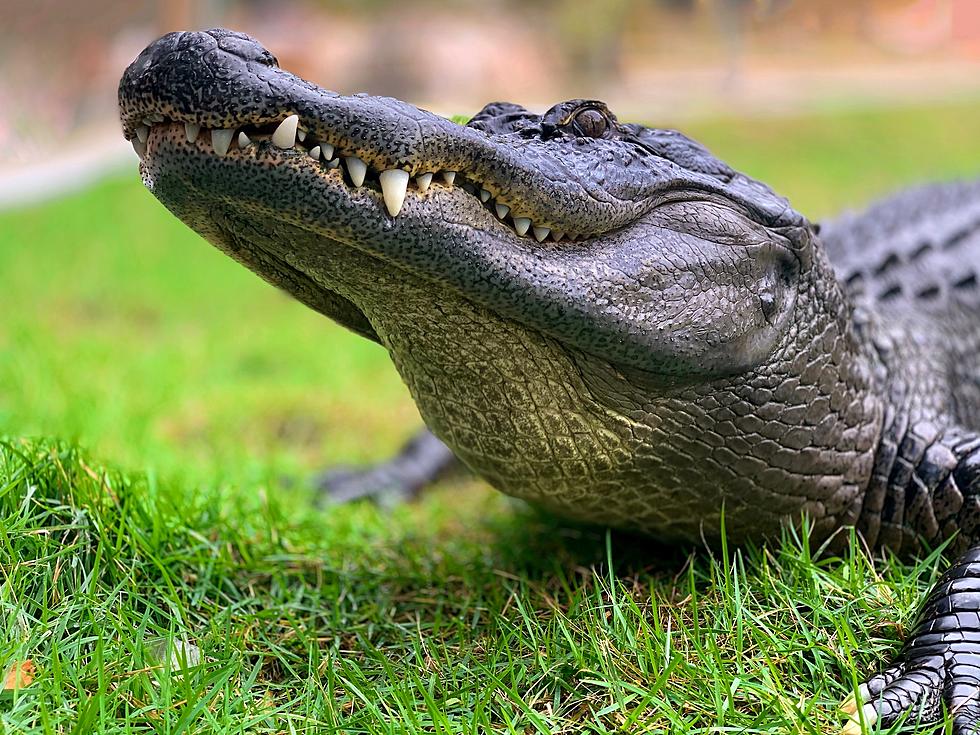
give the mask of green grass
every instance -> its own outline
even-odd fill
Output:
[[[418,416],[383,351],[297,305],[197,239],[141,189],[134,174],[55,203],[0,216],[0,436],[0,562],[1,665],[32,659],[38,676],[28,689],[0,695],[0,732],[522,732],[832,732],[840,725],[835,703],[894,651],[923,591],[943,566],[937,555],[913,565],[868,560],[855,540],[841,557],[813,559],[791,534],[764,547],[718,552],[670,549],[633,537],[563,523],[498,495],[473,479],[445,484],[417,503],[385,512],[367,504],[318,511],[308,490],[281,483],[335,461],[365,461],[388,454],[418,426]],[[733,164],[770,183],[806,212],[825,214],[913,180],[980,173],[980,141],[973,126],[980,103],[922,110],[882,111],[776,121],[716,121],[687,128]]]

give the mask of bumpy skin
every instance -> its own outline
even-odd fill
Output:
[[[216,30],[168,35],[148,47],[125,73],[119,89],[123,129],[141,154],[144,183],[171,211],[222,250],[308,305],[386,347],[430,428],[466,465],[500,489],[574,517],[677,539],[718,542],[722,516],[731,541],[765,537],[809,515],[815,543],[834,542],[842,528],[856,526],[871,545],[908,553],[951,537],[960,552],[980,541],[980,327],[980,183],[947,184],[911,192],[818,230],[769,188],[732,169],[680,133],[619,123],[600,102],[573,100],[537,116],[516,105],[494,102],[464,127],[395,99],[336,95],[278,69],[272,54],[241,33]],[[935,718],[941,705],[958,708],[957,733],[977,728],[980,630],[972,585],[980,570],[969,555],[935,591],[897,664],[865,689],[867,714]],[[412,177],[403,205],[393,206],[381,172],[403,170]],[[280,146],[268,140],[280,121],[295,113],[306,137]],[[220,131],[185,136],[184,124],[247,133],[219,156]],[[317,145],[346,162],[310,158]],[[364,184],[348,156],[368,164]],[[452,185],[437,174],[456,171]]]

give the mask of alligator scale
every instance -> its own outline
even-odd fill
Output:
[[[731,541],[764,538],[808,515],[815,543],[832,543],[853,526],[872,547],[910,554],[950,539],[961,558],[933,590],[898,658],[845,703],[853,733],[864,723],[933,723],[947,716],[957,734],[980,730],[980,181],[934,185],[907,192],[818,228],[766,186],[733,169],[678,132],[620,123],[600,101],[569,100],[538,116],[515,104],[491,103],[464,126],[392,98],[336,95],[280,69],[273,55],[243,33],[215,30],[169,34],[150,45],[127,70],[118,88],[123,129],[140,155],[143,181],[164,206],[220,249],[304,303],[387,349],[431,430],[387,471],[416,486],[451,453],[497,488],[575,518],[643,531],[665,539],[718,541],[722,516]]]

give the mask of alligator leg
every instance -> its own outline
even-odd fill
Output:
[[[980,502],[980,440],[973,438],[966,442],[970,449],[943,480],[933,498],[941,497],[941,505],[948,508],[951,498],[957,510],[956,521],[960,534],[954,542],[973,545],[944,575],[931,591],[920,611],[912,631],[894,663],[860,687],[857,698],[851,697],[841,707],[852,716],[843,733],[861,733],[861,719],[869,729],[876,722],[883,730],[904,719],[905,727],[941,722],[948,712],[954,735],[980,735]],[[942,725],[937,725],[936,732],[943,732]]]
[[[427,429],[423,429],[409,440],[393,458],[380,463],[359,468],[343,467],[332,468],[321,473],[315,480],[317,486],[329,502],[338,503],[348,502],[363,498],[371,498],[388,502],[412,499],[423,489],[452,470],[458,463],[451,450]]]

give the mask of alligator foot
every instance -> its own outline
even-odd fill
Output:
[[[842,735],[858,735],[863,732],[877,732],[876,726],[883,731],[903,720],[907,728],[922,728],[935,723],[935,733],[944,733],[943,716],[948,712],[951,717],[953,735],[977,735],[980,731],[980,668],[976,663],[980,658],[980,645],[975,653],[967,654],[962,663],[955,663],[956,654],[952,654],[952,661],[944,662],[942,654],[926,654],[927,661],[911,663],[898,663],[862,685],[858,698],[863,702],[862,713],[858,713],[858,704],[853,695],[841,706],[850,716]],[[862,731],[861,722],[862,716],[866,730]]]
[[[846,735],[861,733],[861,719],[869,731],[875,723],[883,730],[902,720],[909,727],[936,723],[935,732],[943,732],[942,719],[948,714],[954,735],[980,735],[980,548],[974,548],[956,563],[935,586],[919,614],[918,621],[895,663],[860,687],[857,698],[849,697],[841,707],[851,718],[843,730]]]
[[[397,455],[391,459],[377,464],[359,468],[335,467],[321,473],[314,481],[328,503],[344,503],[368,497],[386,505],[414,498],[424,488],[442,477],[458,463],[449,448],[427,430],[422,430],[404,445]]]

